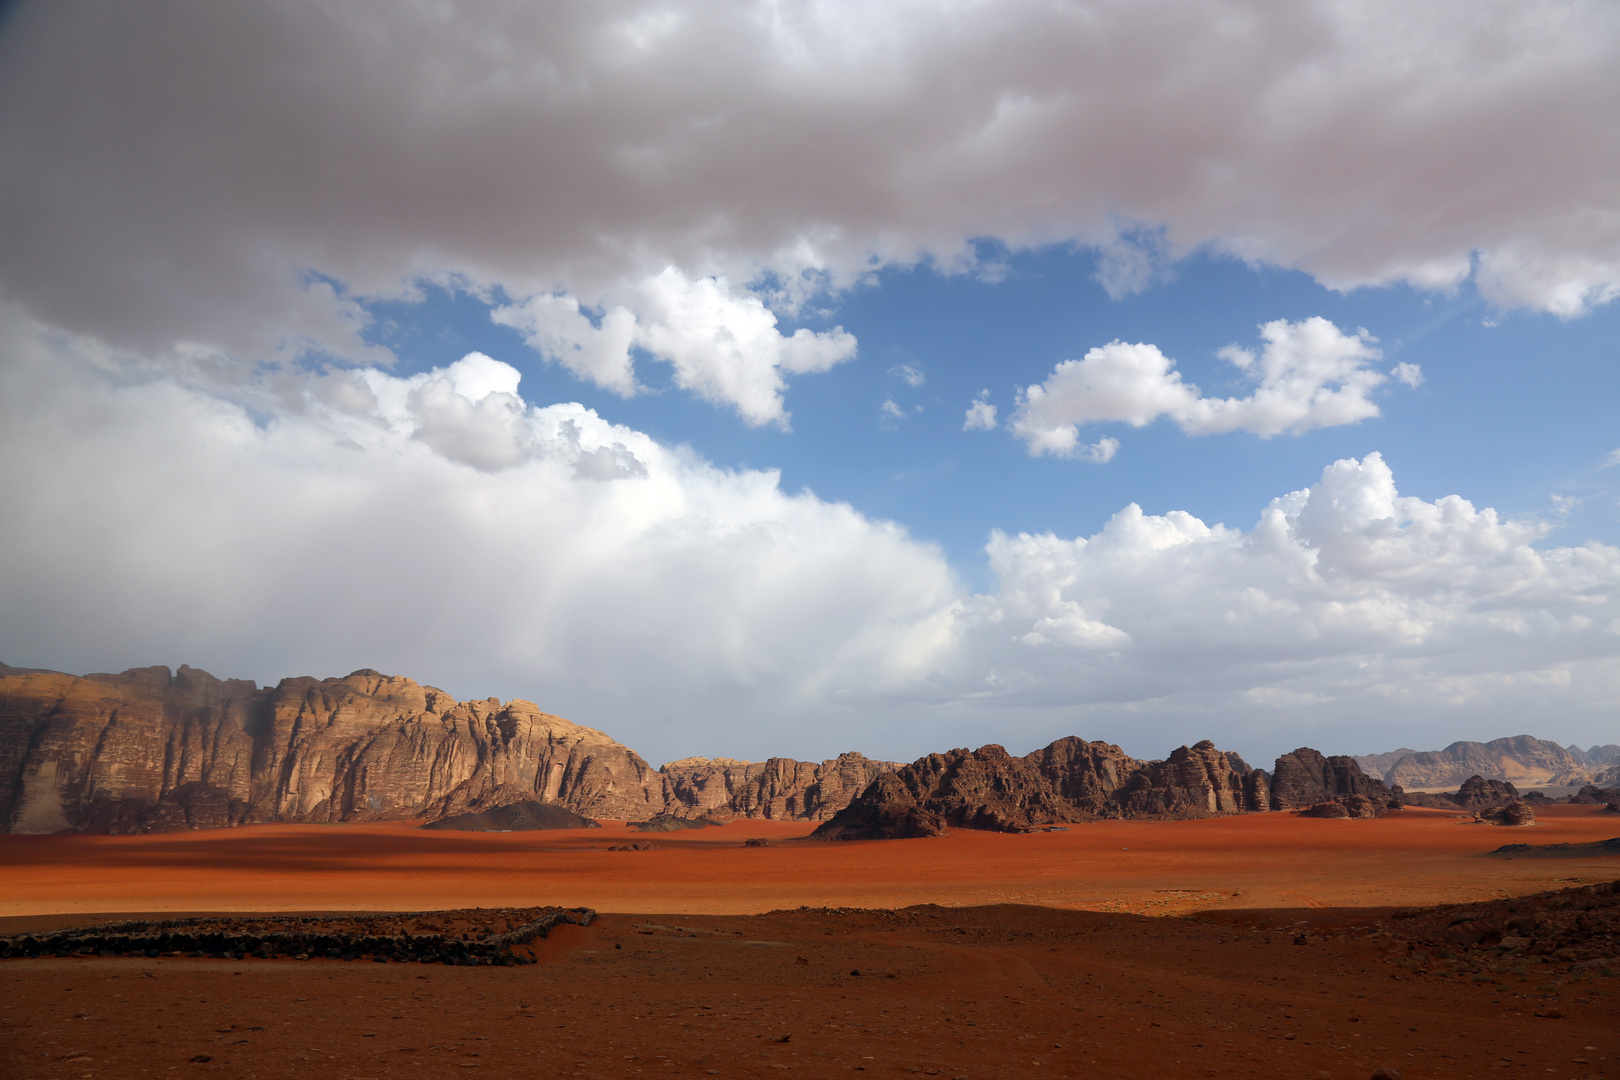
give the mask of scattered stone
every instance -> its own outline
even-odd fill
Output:
[[[661,850],[661,845],[648,841],[636,841],[621,845],[613,845],[606,849],[611,852],[651,851]]]
[[[563,909],[550,907],[328,916],[249,916],[130,921],[0,938],[0,959],[64,955],[146,956],[151,953],[201,956],[232,950],[240,956],[347,959],[366,957],[379,961],[438,963],[473,966],[506,966],[534,961],[517,950],[561,923],[589,926],[596,914],[589,908]]]
[[[766,838],[749,838],[744,841],[744,847],[766,847],[771,846],[770,840]]]
[[[1402,1080],[1401,1073],[1394,1069],[1387,1066],[1380,1066],[1375,1069],[1371,1075],[1371,1080]]]

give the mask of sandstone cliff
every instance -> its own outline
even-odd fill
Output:
[[[1382,781],[1366,776],[1355,759],[1347,756],[1326,757],[1314,749],[1300,748],[1278,758],[1271,779],[1270,805],[1273,810],[1302,809],[1358,795],[1389,804],[1393,794]]]
[[[118,833],[218,827],[254,822],[322,822],[445,818],[532,799],[590,818],[645,819],[668,812],[692,815],[716,806],[743,817],[827,817],[890,765],[850,754],[827,762],[679,763],[664,773],[601,732],[546,713],[527,701],[456,701],[437,689],[365,669],[340,679],[293,678],[267,689],[182,666],[177,673],[161,667],[84,677],[0,667],[0,827],[9,832],[97,831]]]
[[[897,763],[874,761],[855,752],[817,763],[773,757],[760,764],[729,759],[690,758],[668,763],[660,771],[666,781],[668,811],[690,816],[718,813],[752,818],[815,820],[828,819],[880,776],[898,769]]]

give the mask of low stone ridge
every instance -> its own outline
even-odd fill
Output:
[[[535,962],[525,946],[563,922],[587,927],[597,916],[590,908],[486,909],[345,916],[223,917],[121,922],[45,933],[0,937],[0,959],[51,956],[206,956],[231,959],[316,958],[432,963],[466,966],[508,966]]]
[[[1503,845],[1488,854],[1511,858],[1589,858],[1595,856],[1620,856],[1620,836],[1606,840],[1586,843],[1562,843],[1546,845],[1536,845],[1521,843]]]
[[[670,814],[659,814],[647,820],[627,823],[641,832],[668,832],[713,827],[722,823],[704,817],[696,818],[686,818]]]
[[[220,680],[198,669],[157,667],[83,676],[0,666],[0,831],[18,833],[91,832],[118,834],[186,830],[271,822],[321,823],[452,818],[525,802],[556,806],[585,818],[644,820],[664,813],[822,820],[895,765],[850,754],[818,763],[776,758],[761,764],[688,758],[659,770],[604,733],[544,712],[528,701],[456,701],[440,690],[364,668],[340,679],[291,678],[264,689],[247,680]]]
[[[1606,804],[1612,807],[1620,803],[1620,789],[1606,789],[1593,785],[1585,785],[1568,799],[1568,803],[1591,805]]]
[[[525,800],[484,811],[447,817],[423,824],[422,828],[432,830],[491,832],[531,831],[588,828],[600,828],[600,823],[592,819],[583,817],[559,806]]]

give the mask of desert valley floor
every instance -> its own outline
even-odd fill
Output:
[[[1381,1067],[1408,1077],[1620,1076],[1620,964],[1437,946],[1420,933],[1511,898],[1620,879],[1620,858],[1505,859],[1486,854],[1504,843],[1582,843],[1620,835],[1620,819],[1587,806],[1557,806],[1523,830],[1475,824],[1453,813],[1409,808],[1372,821],[1316,820],[1278,812],[1183,822],[1104,822],[1021,836],[957,830],[942,838],[848,843],[793,842],[813,825],[742,821],[718,828],[650,835],[623,828],[499,834],[424,832],[409,825],[269,826],[154,836],[0,836],[0,935],[156,915],[587,906],[602,914],[591,926],[561,926],[535,947],[535,965],[486,968],[334,960],[62,957],[0,961],[0,1074],[12,1079],[219,1075],[268,1077],[936,1075],[950,1077],[1368,1077]],[[659,850],[610,852],[607,847],[651,840]]]

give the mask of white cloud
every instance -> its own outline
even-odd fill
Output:
[[[1154,345],[1117,342],[1091,349],[1083,359],[1060,362],[1045,382],[1023,389],[1010,426],[1034,455],[1075,456],[1082,452],[1078,432],[1084,424],[1114,421],[1141,427],[1167,415],[1189,434],[1199,435],[1244,430],[1266,437],[1352,423],[1380,414],[1369,394],[1388,378],[1367,365],[1381,355],[1365,332],[1347,336],[1326,320],[1316,316],[1293,324],[1279,319],[1259,328],[1266,344],[1259,356],[1232,344],[1219,353],[1257,386],[1248,398],[1206,399],[1195,385],[1184,382],[1174,363]],[[1411,385],[1422,376],[1414,365],[1402,365],[1397,377]]]
[[[980,391],[966,411],[963,428],[964,431],[979,430],[991,430],[997,427],[997,407],[988,401],[989,389]]]
[[[773,423],[786,428],[790,417],[784,406],[785,374],[821,372],[856,355],[857,340],[840,327],[820,333],[801,328],[786,337],[777,328],[777,318],[757,296],[733,290],[725,277],[691,280],[672,266],[613,296],[622,302],[606,310],[597,324],[586,318],[574,297],[542,294],[520,304],[500,306],[492,313],[496,322],[524,331],[527,343],[580,376],[627,397],[636,391],[631,350],[635,346],[673,366],[675,383],[712,402],[731,405],[751,426]]]
[[[723,469],[575,405],[526,403],[516,369],[480,353],[411,378],[373,370],[280,377],[240,401],[56,336],[10,310],[0,316],[0,581],[0,659],[86,671],[179,661],[261,679],[372,666],[432,680],[463,696],[526,696],[654,752],[829,753],[852,747],[901,757],[976,737],[1021,745],[1071,732],[1123,741],[1140,754],[1205,734],[1265,754],[1310,741],[1345,750],[1429,731],[1437,738],[1520,726],[1525,715],[1557,715],[1571,738],[1607,730],[1620,681],[1620,549],[1601,544],[1542,548],[1548,523],[1505,520],[1454,495],[1431,501],[1402,496],[1380,455],[1331,463],[1313,486],[1275,498],[1248,531],[1128,505],[1092,537],[994,533],[986,550],[996,587],[972,596],[936,548],[841,504],[782,492],[776,472]]]
[[[892,399],[886,398],[882,404],[880,411],[883,416],[892,419],[904,419],[906,415],[905,411],[899,406]]]
[[[1406,362],[1396,364],[1390,374],[1398,381],[1412,388],[1420,386],[1426,380],[1419,365]]]
[[[1397,737],[1402,724],[1422,727],[1449,713],[1452,731],[1515,723],[1558,700],[1566,715],[1598,716],[1616,687],[1620,651],[1602,639],[1620,600],[1620,549],[1598,544],[1545,549],[1532,546],[1549,531],[1543,523],[1506,521],[1453,495],[1431,502],[1398,495],[1390,469],[1377,453],[1327,466],[1318,484],[1274,500],[1249,532],[1203,522],[1181,511],[1153,517],[1130,505],[1091,538],[996,534],[987,549],[998,586],[971,603],[973,672],[994,669],[999,694],[1036,704],[1114,704],[1143,719],[1170,714],[1240,716],[1246,730],[1301,734],[1317,724],[1332,727],[1339,746]],[[1280,710],[1275,721],[1252,713],[1249,704]]]
[[[563,363],[620,393],[632,387],[617,296],[675,266],[687,284],[669,299],[704,307],[704,282],[754,283],[789,306],[819,288],[859,283],[876,267],[930,259],[943,270],[972,268],[979,238],[1017,248],[1073,241],[1100,249],[1102,280],[1116,294],[1150,285],[1181,255],[1201,248],[1306,271],[1335,289],[1400,280],[1443,291],[1473,275],[1492,302],[1576,315],[1620,292],[1620,198],[1613,183],[1620,133],[1608,106],[1620,91],[1620,7],[1583,0],[1257,4],[1178,0],[1165,4],[771,4],[632,1],[619,6],[301,5],[25,5],[0,41],[0,185],[7,193],[0,276],[8,295],[48,323],[157,358],[191,346],[253,361],[316,350],[371,364],[388,354],[365,344],[358,297],[409,296],[417,280],[457,282],[532,303],[536,340]],[[699,362],[683,318],[642,322],[668,331],[669,357],[693,389],[773,423],[776,388],[765,366]],[[830,347],[812,342],[788,350],[813,367]],[[568,298],[608,314],[586,328]]]
[[[925,382],[925,375],[921,370],[911,364],[902,364],[888,369],[888,373],[901,378],[912,388],[921,387]]]

